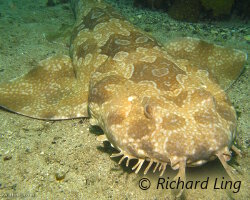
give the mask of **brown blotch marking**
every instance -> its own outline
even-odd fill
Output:
[[[77,46],[77,48],[76,52],[77,58],[81,58],[79,57],[85,58],[86,55],[90,53],[90,54],[94,54],[96,52],[97,48],[98,48],[95,40],[93,39],[88,39],[80,45]]]
[[[193,139],[192,137],[193,145],[191,148],[190,145],[191,140],[187,140],[187,138],[183,137],[183,131],[179,131],[179,132],[171,134],[169,137],[167,142],[165,146],[166,146],[166,151],[172,156],[181,156],[179,157],[187,156],[193,160],[205,159],[204,156],[208,154],[210,146],[211,146],[209,142],[211,138],[206,138],[206,136],[202,137],[201,138],[200,134],[196,135],[194,135]],[[190,152],[190,148],[194,149],[195,151],[195,153],[194,154]]]
[[[217,123],[218,119],[217,118],[216,113],[214,113],[214,111],[210,109],[207,109],[203,111],[197,111],[193,116],[196,122],[202,124],[206,125],[213,124]]]
[[[200,154],[201,156],[200,149],[197,148],[200,146],[204,146],[207,148],[206,152],[211,147],[211,142],[217,141],[216,142],[215,147],[219,149],[229,145],[230,144],[230,140],[228,134],[225,129],[224,129],[220,126],[215,126],[211,129],[202,127],[196,127],[198,128],[198,132],[199,132],[203,135],[198,135],[193,139],[195,142],[196,149],[197,155]],[[208,153],[204,153],[206,154]]]
[[[207,158],[208,160],[209,156],[214,155],[215,153],[216,152],[211,152],[212,151],[208,149],[212,146],[211,144],[215,142],[214,151],[216,151],[216,149],[220,149],[224,147],[229,145],[230,141],[226,132],[221,127],[217,127],[217,126],[211,129],[207,128],[201,128],[197,127],[197,129],[200,134],[194,135],[193,142],[194,140],[194,147],[196,151],[195,155],[192,155],[198,160],[199,158],[203,159],[207,159],[204,156],[206,155],[208,156]],[[210,155],[208,155],[208,153],[209,151],[210,153]]]
[[[112,18],[119,19],[124,19],[123,17],[115,12],[109,7],[105,8],[105,10],[97,7],[93,8],[92,8],[90,12],[84,17],[83,16],[84,25],[85,23],[85,28],[90,28],[88,29],[93,30],[96,25],[100,23],[103,23],[108,21]]]
[[[112,84],[119,85],[124,83],[125,81],[126,80],[122,77],[114,75],[111,75],[106,77],[97,83],[95,84],[93,88],[91,88],[89,99],[90,102],[93,102],[99,104],[99,105],[108,100],[112,95],[111,91],[108,91],[104,88],[108,85]]]
[[[154,146],[153,143],[152,143],[150,138],[148,139],[142,139],[140,142],[140,146],[138,147],[146,152],[148,157],[151,158],[156,158],[157,160],[167,162],[165,161],[169,160],[168,156],[166,154],[162,154],[157,152],[154,150]]]
[[[107,73],[111,71],[114,71],[114,67],[116,63],[114,60],[108,57],[106,61],[107,62],[105,62],[96,69],[96,72],[103,73],[101,74]]]
[[[211,44],[202,40],[200,40],[199,43],[196,48],[199,53],[200,51],[201,57],[207,57],[207,55],[210,55],[214,48],[214,44]]]
[[[208,132],[212,130],[206,130],[205,132],[201,132],[205,130],[201,129],[201,131],[198,127],[198,132],[197,134],[193,134],[193,138],[184,137],[183,138],[184,134],[189,134],[182,131],[179,131],[170,135],[166,144],[165,143],[166,149],[166,151],[172,156],[182,156],[180,157],[187,156],[192,160],[207,159],[203,156],[207,155],[209,157],[208,153],[211,146],[210,141],[214,138],[211,138],[213,134],[212,132],[211,134]],[[189,146],[192,140],[193,146]],[[194,154],[193,155],[192,150],[196,150]]]
[[[148,135],[150,136],[153,131],[155,128],[155,127],[151,121],[147,119],[138,119],[140,120],[135,120],[130,123],[128,131],[128,136],[133,138],[136,139],[141,139],[143,136]]]
[[[109,20],[110,18],[110,17],[107,12],[104,12],[106,11],[100,8],[94,7],[96,8],[92,8],[90,12],[84,17],[83,16],[83,21],[85,25],[85,27],[91,29],[89,30],[93,30],[94,28],[97,24],[105,22]],[[98,16],[99,14],[99,17],[92,18],[94,17],[92,16]]]
[[[127,52],[131,52],[135,51],[138,47],[142,47],[147,48],[157,45],[157,43],[156,41],[149,38],[149,39],[147,42],[143,43],[136,43],[136,39],[139,37],[144,36],[142,33],[134,31],[132,31],[129,36],[125,36],[120,34],[112,34],[106,43],[101,49],[103,51],[100,53],[104,54],[114,57],[116,53],[117,53],[121,51]],[[118,40],[125,41],[129,41],[129,44],[123,43],[125,44],[119,44]]]
[[[174,103],[179,107],[181,107],[184,103],[185,99],[186,100],[188,93],[187,91],[182,91],[179,95],[175,97],[169,96],[164,96],[164,98],[168,100],[173,102]]]
[[[165,130],[174,130],[180,128],[182,128],[186,123],[184,118],[174,114],[170,114],[169,116],[165,117],[163,117],[163,120],[162,125]]]
[[[176,75],[179,74],[186,74],[186,73],[166,58],[162,57],[158,57],[155,61],[154,63],[147,63],[142,61],[138,61],[140,62],[134,64],[134,72],[131,78],[130,79],[137,83],[138,82],[146,80],[147,81],[152,81],[156,83],[158,88],[162,90],[168,91],[172,91],[179,88],[180,86],[179,82],[176,79]],[[164,68],[162,67],[168,68],[169,73],[165,76],[159,77],[157,77],[152,74],[152,70],[155,69]]]
[[[187,91],[182,91],[176,98],[175,97],[173,101],[177,106],[181,107],[184,103],[185,99],[186,100],[188,93]]]
[[[91,10],[87,15],[82,18],[82,22],[75,26],[72,32],[72,33],[70,41],[71,45],[72,43],[77,36],[80,31],[84,29],[89,29],[91,32],[97,24],[109,21],[112,18],[116,19],[120,19],[125,20],[123,16],[120,15],[116,12],[109,6],[108,6],[104,9],[96,7],[91,9]],[[92,17],[93,15],[94,17],[94,18]]]
[[[84,23],[80,23],[79,26],[75,26],[73,29],[70,39],[70,44],[71,46],[70,47],[72,48],[73,41],[74,41],[80,31],[79,28],[81,25],[84,25]],[[73,53],[71,52],[70,52],[71,54]]]
[[[209,100],[207,99],[212,98],[213,100],[213,96],[210,92],[203,89],[197,89],[191,94],[191,98],[190,101],[192,104],[196,104],[201,102],[203,100]]]
[[[224,76],[230,79],[234,79],[235,74],[237,74],[238,69],[237,67],[231,68],[229,69],[231,70],[223,70],[223,74],[221,74],[221,69],[215,66],[208,66],[208,61],[209,55],[212,55],[213,59],[214,59],[218,58],[214,55],[214,51],[216,50],[216,46],[213,44],[209,43],[205,41],[200,40],[195,50],[195,51],[199,53],[194,54],[200,59],[195,58],[197,59],[195,60],[199,60],[200,64],[198,63],[196,64],[199,64],[199,68],[201,68],[205,69],[210,72],[209,78],[213,81],[215,81],[215,79],[217,83],[216,77],[219,81],[221,76],[223,77]],[[232,56],[232,49],[228,48],[224,48],[220,53],[221,53],[222,58],[227,56],[229,57]],[[233,65],[237,66],[240,64],[236,63]],[[222,61],[226,63],[225,59]]]
[[[223,89],[227,89],[238,77],[242,71],[246,57],[246,55],[242,52],[228,48],[211,44],[207,42],[190,38],[184,38],[180,40],[175,42],[171,45],[167,46],[168,53],[176,58],[186,59],[190,61],[193,65],[198,66],[199,69],[204,69],[210,72],[209,75],[209,79],[213,81],[216,79],[219,84]],[[190,49],[190,46],[194,48]],[[175,48],[177,46],[180,48]]]
[[[83,30],[84,29],[86,29],[85,24],[85,22],[82,22],[80,23],[76,26],[74,27],[70,38],[70,44],[73,44],[73,42],[77,36],[79,32]]]
[[[170,137],[169,137],[167,142],[165,146],[166,146],[166,151],[167,151],[169,155],[176,156],[181,156],[181,157],[185,155],[186,153],[185,154],[185,149],[183,145],[184,144],[186,143],[186,138],[183,137],[183,133],[182,132],[178,132],[174,134],[173,135],[172,133]]]
[[[108,126],[119,124],[121,124],[125,118],[124,114],[119,113],[119,111],[114,113],[113,112],[109,113],[108,117],[107,118],[107,122]]]
[[[199,66],[200,69],[207,69],[207,64],[206,64],[208,61],[208,55],[212,55],[212,53],[214,49],[214,45],[206,42],[202,40],[199,40],[198,44],[196,45],[194,50],[191,51],[196,53],[192,54],[194,55],[190,55],[191,57],[189,58],[192,62],[194,58],[195,60],[196,61],[201,62]],[[182,50],[177,52],[180,56],[182,58],[188,58],[188,56],[190,53],[191,52],[187,52]],[[190,45],[188,40],[186,45]],[[191,45],[194,45],[192,42]],[[196,65],[199,63],[195,63]]]

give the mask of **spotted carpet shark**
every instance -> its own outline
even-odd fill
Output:
[[[89,117],[91,125],[96,125],[102,128],[105,134],[97,138],[102,141],[107,140],[120,152],[111,156],[120,158],[119,164],[126,160],[126,167],[131,159],[137,159],[137,163],[132,168],[137,174],[144,163],[147,163],[144,174],[154,166],[153,171],[159,170],[162,176],[168,164],[174,169],[179,171],[176,177],[181,177],[184,181],[186,167],[199,166],[211,160],[218,158],[230,176],[234,177],[234,169],[226,163],[231,157],[230,149],[240,152],[233,144],[236,133],[236,113],[225,92],[241,73],[247,57],[245,53],[241,51],[224,47],[194,38],[178,38],[166,44],[162,44],[149,34],[135,27],[108,4],[101,0],[70,0],[76,18],[76,22],[72,32],[70,46],[69,55],[55,56],[43,60],[29,72],[22,76],[4,83],[0,84],[0,106],[9,110],[30,117],[39,119],[54,120]]]

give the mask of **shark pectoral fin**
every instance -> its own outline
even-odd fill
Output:
[[[57,56],[41,61],[38,66],[23,76],[5,83],[0,84],[0,106],[14,112],[27,116],[40,119],[48,119],[53,120],[74,118],[81,117],[88,117],[87,107],[88,91],[84,88],[89,88],[81,84],[77,81],[70,58],[67,56]]]
[[[218,82],[223,89],[228,89],[232,84],[239,76],[243,70],[245,61],[247,60],[247,54],[241,51],[213,44],[194,38],[184,37],[186,38],[180,38],[173,41],[165,45],[165,48],[169,54],[175,58],[180,59],[187,59],[193,64],[200,69],[207,70]]]

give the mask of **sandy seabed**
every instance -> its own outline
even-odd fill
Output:
[[[118,159],[109,158],[113,150],[108,143],[102,144],[95,139],[101,132],[90,127],[89,119],[76,119],[61,121],[45,121],[33,119],[12,113],[0,109],[0,199],[147,199],[164,199],[168,200],[175,199],[170,189],[166,189],[167,184],[177,173],[168,166],[163,177],[159,181],[159,173],[150,173],[144,176],[142,172],[138,174],[134,174],[131,169],[132,164],[128,168],[124,165],[118,165]],[[56,54],[68,54],[70,30],[74,22],[74,17],[68,4],[63,4],[52,7],[46,7],[46,0],[34,0],[10,1],[0,1],[0,83],[19,76],[27,72],[41,60]],[[225,189],[224,184],[229,180],[223,168],[218,160],[208,163],[201,167],[187,168],[187,181],[208,181],[207,188],[202,188],[200,184],[195,188],[186,190],[182,199],[250,199],[248,188],[249,180],[249,136],[250,132],[249,125],[250,108],[249,103],[249,77],[250,73],[248,60],[244,72],[227,92],[238,113],[238,130],[237,145],[243,152],[243,158],[235,156],[229,163],[240,171],[240,188],[237,193],[238,183],[232,181],[232,187]],[[132,7],[131,1],[110,1],[118,10],[134,24],[149,32],[163,43],[175,37],[186,36],[201,38],[214,43],[236,48],[245,51],[249,56],[250,48],[246,36],[250,34],[249,23],[234,18],[226,22],[214,22],[190,23],[178,22],[168,17],[166,13],[135,8]],[[147,190],[140,189],[139,183],[142,178],[147,178],[151,183],[151,187]],[[144,187],[149,182],[143,182]],[[217,179],[216,189],[214,184]]]

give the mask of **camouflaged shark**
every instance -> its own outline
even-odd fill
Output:
[[[229,175],[233,176],[233,168],[226,163],[231,157],[230,148],[239,152],[233,144],[236,130],[236,113],[224,91],[235,81],[240,74],[247,58],[246,54],[238,50],[230,49],[192,38],[180,38],[165,45],[160,44],[151,36],[135,27],[107,4],[101,1],[89,0],[71,0],[76,19],[76,24],[72,33],[70,49],[70,56],[58,56],[49,58],[40,62],[41,63],[27,74],[21,77],[0,85],[0,105],[11,111],[34,118],[55,120],[84,117],[91,117],[91,124],[100,126],[106,134],[99,138],[109,141],[120,153],[111,156],[121,156],[120,163],[125,160],[128,167],[130,159],[138,159],[137,163],[133,168],[137,174],[145,161],[148,161],[144,173],[146,174],[154,164],[154,171],[158,169],[163,174],[168,163],[174,169],[179,169],[177,176],[185,180],[185,168],[191,166],[198,166],[216,158],[220,160]]]

